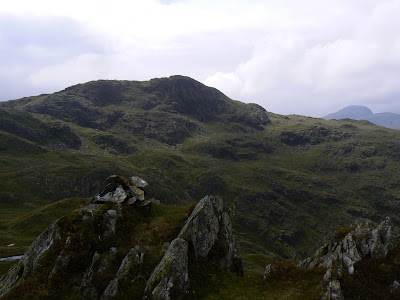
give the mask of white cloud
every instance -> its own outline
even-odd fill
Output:
[[[289,30],[289,35],[273,32],[274,36],[256,45],[253,55],[245,62],[225,73],[217,72],[204,80],[207,84],[219,87],[235,98],[243,98],[261,103],[264,107],[274,109],[283,113],[298,113],[316,115],[321,115],[327,113],[334,107],[339,108],[353,103],[378,105],[380,101],[386,101],[387,96],[400,95],[400,86],[398,82],[400,77],[398,40],[400,36],[396,28],[400,28],[400,23],[398,16],[400,12],[399,1],[390,1],[381,3],[376,2],[375,6],[365,12],[357,21],[345,19],[348,24],[344,31],[339,24],[336,31],[327,31],[323,24],[309,24],[309,34],[304,34],[295,26]],[[230,83],[226,82],[228,78],[232,79]],[[329,20],[329,10],[326,14]],[[221,78],[225,79],[221,84]]]
[[[247,1],[241,0],[193,0],[163,1],[149,0],[81,1],[15,0],[2,3],[0,13],[40,20],[44,18],[62,18],[76,23],[82,33],[80,37],[72,35],[63,43],[63,38],[69,29],[56,31],[52,38],[58,34],[57,45],[50,46],[43,42],[30,41],[23,49],[11,53],[8,48],[4,52],[1,43],[4,39],[0,28],[0,49],[8,60],[16,61],[10,68],[21,69],[21,65],[28,64],[26,78],[30,78],[32,87],[46,89],[62,88],[74,83],[102,78],[140,80],[175,74],[188,75],[220,89],[232,98],[259,103],[268,109],[280,113],[297,113],[318,116],[351,104],[367,104],[378,109],[397,107],[391,99],[400,95],[400,32],[400,0],[328,0],[324,1],[260,0]],[[91,41],[80,47],[86,39]],[[25,59],[18,63],[21,56]]]

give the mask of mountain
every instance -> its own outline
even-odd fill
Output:
[[[348,106],[334,113],[329,114],[323,118],[328,120],[333,119],[342,119],[346,118],[353,119],[364,119],[365,121],[365,117],[367,117],[373,115],[373,112],[368,108],[364,106],[360,106],[352,105],[353,106]]]
[[[310,255],[334,232],[359,220],[379,223],[388,215],[394,225],[400,225],[399,208],[400,191],[397,171],[400,167],[400,132],[383,128],[362,120],[326,120],[294,115],[284,116],[268,112],[258,105],[231,100],[219,91],[185,76],[173,76],[147,81],[94,81],[70,87],[57,93],[24,98],[0,103],[0,212],[0,258],[23,254],[38,235],[57,219],[82,206],[101,189],[104,179],[111,174],[120,174],[126,177],[139,176],[148,182],[147,196],[167,205],[184,206],[210,195],[220,195],[232,220],[233,232],[241,247],[244,271],[251,276],[262,276],[266,263],[282,259],[297,261]],[[5,273],[13,263],[0,261],[0,273]],[[308,273],[318,287],[318,273]]]
[[[377,125],[389,128],[396,129],[400,129],[400,114],[390,113],[387,112],[383,113],[379,113],[373,114],[371,110],[364,106],[356,106],[352,105],[354,106],[349,106],[342,109],[334,113],[329,114],[323,118],[328,120],[333,119],[343,119],[345,118],[363,120],[367,120]]]
[[[392,113],[384,112],[386,113],[377,113],[365,119],[375,124],[385,127],[395,129],[400,129],[400,114]]]

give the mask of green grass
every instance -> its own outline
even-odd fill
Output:
[[[59,218],[67,214],[72,210],[87,204],[89,199],[75,198],[71,198],[58,201],[54,203],[42,206],[23,215],[12,219],[1,220],[0,225],[0,257],[7,257],[15,255],[22,255],[27,249],[34,239],[52,223]],[[0,276],[4,274],[13,263],[11,262],[0,262]],[[9,247],[5,246],[12,243],[16,245]]]
[[[378,222],[388,215],[394,223],[400,224],[398,201],[400,190],[397,173],[400,166],[400,132],[386,129],[362,121],[342,120],[325,120],[294,115],[286,116],[268,113],[271,123],[256,129],[245,123],[235,121],[227,111],[217,114],[209,120],[203,120],[205,110],[212,107],[202,107],[197,101],[199,95],[208,100],[215,96],[216,101],[222,99],[237,117],[248,114],[246,106],[200,86],[184,92],[184,97],[174,98],[181,88],[170,89],[166,87],[173,79],[160,80],[148,82],[97,82],[76,86],[48,98],[41,96],[1,104],[23,110],[31,110],[47,104],[51,109],[63,109],[71,118],[58,117],[54,114],[32,113],[33,117],[46,124],[57,122],[67,125],[78,135],[82,142],[81,150],[70,149],[55,151],[38,145],[2,131],[0,137],[9,143],[8,148],[0,150],[0,209],[2,217],[0,228],[5,234],[3,222],[8,223],[41,207],[69,197],[91,197],[101,188],[103,179],[114,172],[125,176],[138,175],[150,182],[146,195],[167,204],[186,204],[200,199],[207,193],[219,193],[228,207],[235,207],[233,222],[235,231],[245,248],[261,255],[274,253],[284,257],[299,259],[313,252],[332,232],[354,223],[355,219],[362,218]],[[193,122],[199,128],[190,132],[190,136],[175,145],[167,144],[160,135],[176,117]],[[67,105],[66,99],[79,101],[100,116],[87,126],[79,125],[81,120],[75,120],[74,108]],[[94,135],[111,135],[138,150],[132,154],[116,154],[112,145],[95,144]],[[181,105],[192,99],[199,115],[183,111]],[[121,116],[111,123],[110,116],[123,112]],[[183,121],[175,127],[177,132],[187,124]],[[321,186],[312,182],[315,176],[322,182]],[[103,96],[107,85],[110,98]],[[212,178],[217,178],[223,185],[216,185]],[[26,240],[32,240],[33,229]],[[210,173],[210,180],[203,180]],[[17,152],[25,148],[30,151]]]
[[[63,229],[60,239],[50,249],[42,260],[40,265],[31,276],[15,288],[2,299],[13,299],[17,298],[26,299],[33,297],[54,297],[58,295],[65,295],[65,299],[72,295],[77,293],[75,287],[79,285],[85,271],[90,265],[94,251],[98,252],[102,257],[106,257],[111,246],[118,248],[117,261],[111,267],[103,272],[96,274],[94,284],[98,289],[103,290],[116,272],[122,260],[131,248],[140,244],[144,253],[144,262],[136,267],[133,274],[129,274],[130,279],[138,277],[149,278],[152,271],[163,255],[166,249],[164,243],[172,241],[179,232],[195,205],[179,207],[167,206],[160,204],[153,204],[152,214],[146,215],[133,206],[124,207],[123,215],[118,221],[115,235],[108,237],[103,237],[101,241],[96,241],[103,230],[99,225],[103,226],[101,220],[104,211],[114,206],[110,203],[104,205],[98,215],[101,219],[94,218],[87,221],[83,220],[76,210],[59,220]],[[62,249],[65,256],[71,255],[74,263],[54,276],[48,277],[53,267],[54,262]],[[130,287],[127,293],[131,298],[142,297],[145,281],[135,281]],[[71,240],[70,247],[65,247],[65,241],[68,236]],[[66,282],[65,278],[70,278]]]

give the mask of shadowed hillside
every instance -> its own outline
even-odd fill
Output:
[[[393,224],[399,224],[399,201],[400,135],[398,131],[378,127],[366,121],[317,119],[294,115],[284,116],[267,112],[257,104],[246,104],[230,99],[214,88],[210,88],[182,75],[142,82],[128,81],[97,81],[73,86],[54,94],[31,97],[0,103],[0,207],[2,214],[0,222],[0,253],[2,257],[22,253],[39,232],[28,229],[40,219],[40,231],[57,218],[56,215],[44,213],[42,218],[25,218],[34,211],[42,215],[41,208],[52,211],[57,209],[52,204],[64,199],[79,199],[93,196],[109,174],[131,175],[137,174],[149,182],[148,196],[167,204],[186,204],[211,194],[221,196],[232,217],[234,231],[242,246],[245,266],[259,267],[258,261],[278,256],[294,259],[305,258],[334,231],[359,219],[377,222],[390,215]],[[17,248],[4,246],[15,242]]]

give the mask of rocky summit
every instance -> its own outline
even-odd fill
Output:
[[[196,296],[196,281],[202,281],[211,275],[223,271],[231,272],[239,276],[243,275],[242,262],[238,246],[233,235],[229,217],[224,211],[221,199],[213,196],[203,197],[196,206],[182,209],[178,212],[178,218],[171,221],[174,216],[164,214],[165,207],[153,199],[145,201],[143,189],[147,185],[146,181],[138,177],[125,178],[121,176],[114,175],[107,178],[108,186],[92,199],[93,204],[80,208],[69,215],[58,220],[37,237],[21,260],[0,279],[0,295],[3,299],[28,298],[32,287],[36,287],[34,296],[55,296],[59,293],[93,299],[118,299],[122,297],[129,299],[179,299],[189,295]]]

